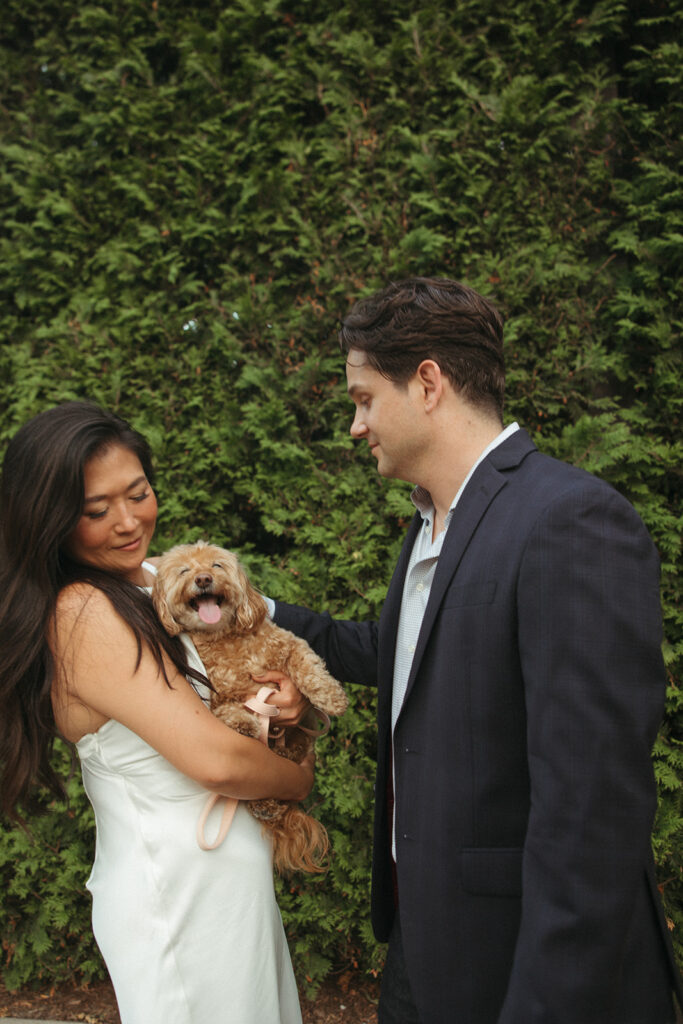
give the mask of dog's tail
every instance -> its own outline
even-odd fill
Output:
[[[274,865],[279,874],[288,875],[296,871],[303,871],[309,873],[324,873],[328,866],[329,839],[325,827],[316,819],[307,814],[296,805],[288,806],[281,818],[268,822],[267,831],[273,837],[274,847]]]

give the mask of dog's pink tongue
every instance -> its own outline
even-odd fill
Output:
[[[205,598],[199,600],[198,614],[202,620],[207,624],[216,624],[221,618],[220,608],[214,598]]]

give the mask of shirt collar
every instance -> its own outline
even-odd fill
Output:
[[[501,431],[482,452],[471,468],[452,501],[444,526],[447,527],[457,504],[466,486],[477,467],[493,450],[519,429],[518,422],[513,422]],[[431,522],[434,510],[433,502],[429,491],[417,484],[410,496],[413,503],[424,521]]]

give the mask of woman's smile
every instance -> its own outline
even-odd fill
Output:
[[[141,564],[145,557],[154,531],[157,511],[156,498],[136,455],[128,449],[118,445],[112,445],[89,460],[85,465],[83,514],[67,545],[67,551],[79,562],[122,575],[139,585],[145,582]]]

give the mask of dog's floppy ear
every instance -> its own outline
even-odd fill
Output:
[[[266,603],[251,584],[242,568],[238,563],[237,572],[242,598],[236,610],[235,621],[238,630],[247,633],[255,631],[264,621],[266,614]]]
[[[172,637],[177,635],[182,631],[182,627],[177,623],[173,616],[167,599],[165,582],[166,578],[163,572],[158,570],[154,582],[152,590],[152,599],[158,617],[165,631]]]

